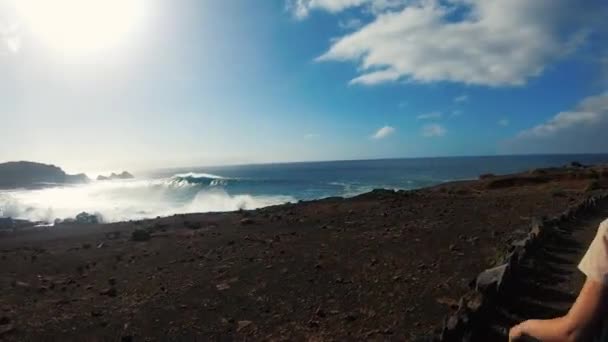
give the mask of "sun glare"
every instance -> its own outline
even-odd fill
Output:
[[[145,0],[14,0],[16,8],[25,28],[35,35],[44,44],[60,53],[68,55],[84,55],[98,52],[116,47],[126,42],[126,38],[138,28],[142,21],[146,7]]]

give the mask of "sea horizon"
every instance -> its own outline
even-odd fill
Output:
[[[211,168],[230,167],[255,166],[293,164],[318,163],[351,162],[355,162],[395,160],[442,159],[485,158],[518,157],[539,157],[546,156],[565,157],[588,156],[592,157],[597,156],[608,156],[608,152],[599,152],[595,153],[526,153],[504,154],[456,155],[421,156],[405,157],[381,157],[334,159],[282,161],[241,162],[229,163],[213,163],[206,165],[176,166],[166,167],[155,167],[133,168],[133,172],[165,171],[189,169],[190,168]],[[128,168],[121,168],[104,170],[100,173],[115,172],[126,170],[132,170]],[[101,171],[86,171],[85,174],[96,174]],[[62,166],[60,165],[53,164],[57,166]],[[571,160],[574,162],[578,160]]]
[[[81,184],[62,185],[45,188],[0,191],[0,209],[4,216],[51,223],[58,219],[72,218],[80,212],[87,212],[98,216],[106,222],[113,222],[197,212],[219,212],[259,208],[291,202],[313,200],[331,197],[353,197],[376,189],[409,190],[424,188],[452,181],[471,180],[488,173],[499,175],[521,172],[536,168],[557,167],[574,162],[585,164],[608,163],[608,154],[547,154],[541,155],[398,158],[255,164],[198,167],[164,168],[135,173],[134,179],[96,180]]]

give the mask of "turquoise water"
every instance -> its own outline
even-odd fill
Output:
[[[544,167],[561,166],[573,161],[577,161],[585,164],[608,163],[608,154],[604,155],[550,155],[430,158],[367,160],[293,163],[178,169],[153,172],[154,177],[170,177],[176,174],[193,173],[188,177],[184,177],[186,181],[197,183],[204,187],[211,184],[224,188],[228,193],[235,194],[268,195],[282,195],[304,200],[333,196],[351,196],[378,188],[397,189],[412,189],[429,186],[452,180],[474,179],[483,173],[506,174]]]

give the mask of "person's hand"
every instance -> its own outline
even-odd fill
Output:
[[[515,342],[519,340],[523,335],[523,326],[522,328],[523,323],[520,323],[520,324],[513,326],[509,331],[509,342]]]

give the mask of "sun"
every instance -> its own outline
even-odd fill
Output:
[[[146,0],[14,0],[16,10],[25,29],[29,31],[46,46],[63,54],[77,56],[101,52],[125,44],[129,36],[140,26],[146,10]]]

